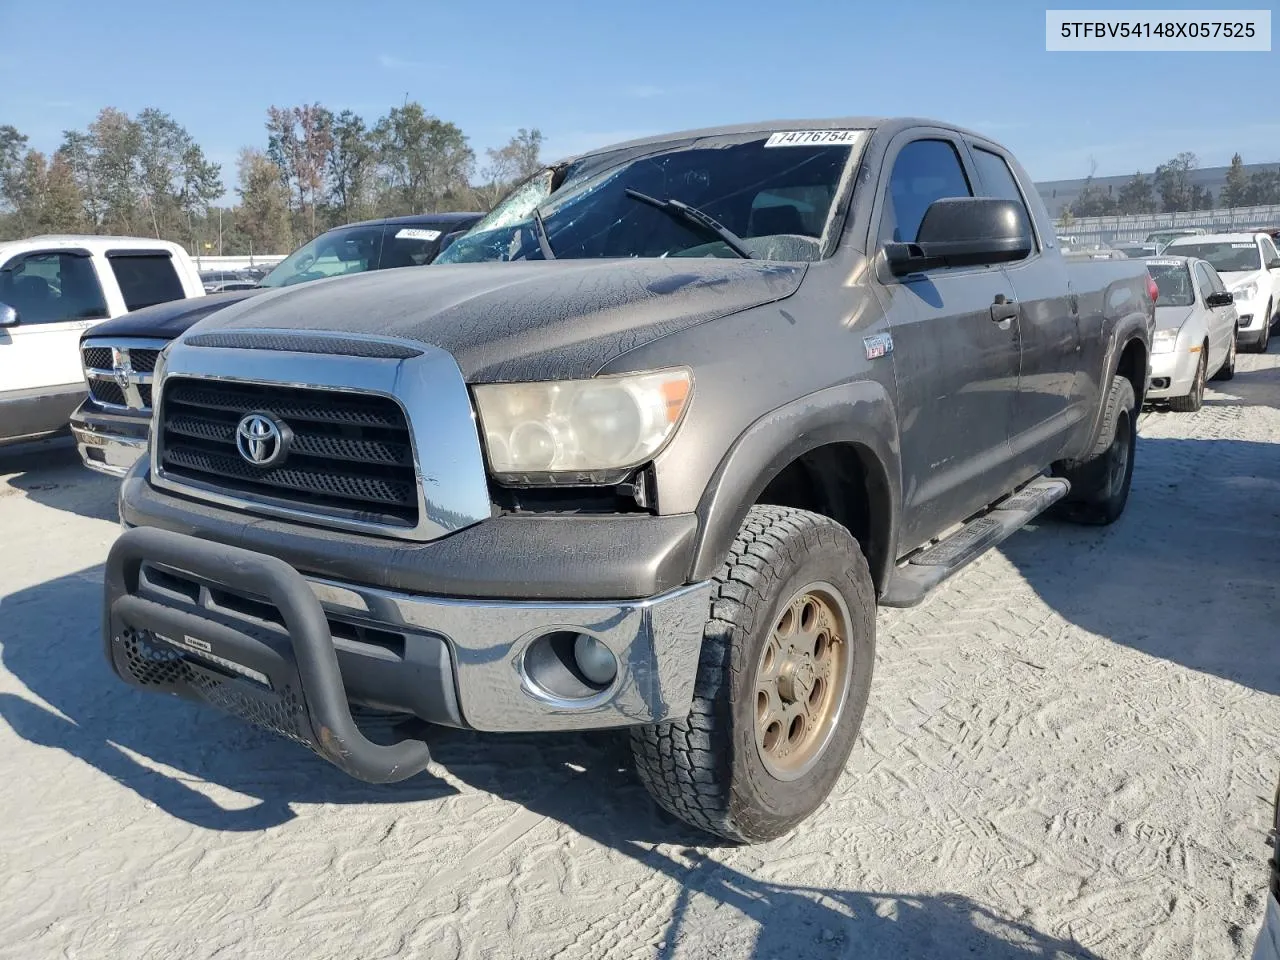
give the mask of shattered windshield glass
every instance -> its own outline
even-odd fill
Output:
[[[821,258],[837,201],[864,140],[865,131],[837,130],[727,135],[660,145],[552,190],[552,178],[530,180],[438,258],[437,264],[538,259],[705,257],[747,256],[758,259],[805,261]]]

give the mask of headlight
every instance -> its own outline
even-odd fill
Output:
[[[618,482],[629,470],[652,459],[672,436],[687,406],[692,384],[690,372],[682,368],[639,374],[601,377],[585,380],[476,385],[473,389],[491,469],[498,479],[514,483],[551,483],[584,484]]]
[[[1175,350],[1180,329],[1163,329],[1156,331],[1152,343],[1152,354],[1158,354],[1169,353]]]
[[[1233,290],[1234,297],[1238,300],[1252,300],[1257,294],[1259,287],[1257,282],[1251,282],[1238,287]]]

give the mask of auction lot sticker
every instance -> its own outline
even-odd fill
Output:
[[[1271,52],[1271,10],[1046,10],[1046,51],[1100,51]]]
[[[765,147],[770,148],[776,147],[846,145],[856,145],[860,140],[864,131],[860,130],[809,130],[779,132],[772,134],[765,143]]]

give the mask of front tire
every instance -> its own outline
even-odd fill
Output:
[[[1132,385],[1125,377],[1115,376],[1107,396],[1102,426],[1093,451],[1084,459],[1067,463],[1058,472],[1072,483],[1069,498],[1058,506],[1058,515],[1070,521],[1095,525],[1107,525],[1116,521],[1125,509],[1131,485],[1137,434],[1136,400]]]
[[[752,506],[715,583],[709,618],[705,627],[691,710],[686,719],[634,728],[631,739],[636,771],[653,798],[670,813],[701,829],[737,843],[771,840],[789,832],[821,804],[840,777],[859,730],[869,694],[875,648],[875,594],[868,567],[857,542],[843,526],[819,515],[782,506]]]
[[[1238,348],[1237,344],[1238,328],[1234,328],[1229,346],[1228,355],[1221,368],[1217,371],[1212,379],[1216,381],[1231,381],[1235,376]]]
[[[1207,344],[1202,347],[1193,383],[1188,394],[1184,396],[1170,398],[1169,406],[1172,411],[1183,413],[1194,413],[1200,410],[1203,404],[1208,358],[1208,349]]]

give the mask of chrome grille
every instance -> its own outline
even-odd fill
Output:
[[[152,404],[151,383],[159,356],[165,341],[90,339],[81,348],[84,371],[91,398],[101,405],[149,413]]]
[[[416,526],[418,519],[418,491],[408,424],[399,405],[389,397],[283,386],[170,377],[163,393],[158,452],[160,464],[167,477],[215,491],[225,491],[271,504],[289,506],[319,514],[399,526]],[[237,426],[248,413],[268,413],[292,434],[285,459],[265,468],[243,457],[237,445]]]

